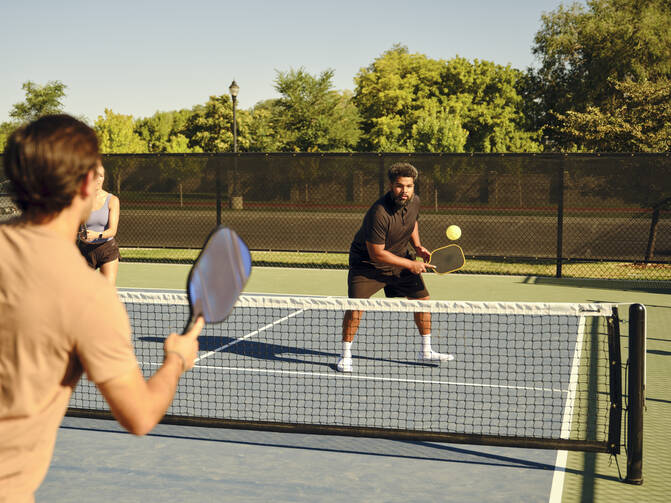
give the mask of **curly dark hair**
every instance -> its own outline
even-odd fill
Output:
[[[413,182],[416,182],[418,175],[418,171],[414,166],[409,163],[403,162],[398,162],[391,165],[388,171],[388,177],[390,182],[395,182],[397,178],[402,177],[409,177],[413,178]]]
[[[4,171],[10,182],[10,192],[16,205],[28,216],[44,216],[58,213],[70,205],[80,184],[89,171],[95,169],[100,162],[98,139],[94,131],[86,124],[68,115],[60,114],[45,116],[18,128],[10,135],[4,153]]]

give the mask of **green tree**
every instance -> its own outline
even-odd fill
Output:
[[[540,149],[537,132],[527,130],[522,98],[518,91],[518,84],[524,76],[520,71],[489,62],[476,60],[472,63],[465,59],[457,57],[451,60],[432,60],[421,54],[410,54],[405,47],[395,46],[357,74],[355,100],[363,119],[362,149],[366,150],[389,151],[411,151],[418,148],[423,149],[444,148],[449,152],[458,147],[466,151],[491,152],[536,151]],[[439,116],[444,123],[443,127],[436,126]],[[429,138],[432,127],[435,138]],[[447,135],[456,135],[448,140]],[[466,141],[459,147],[465,137]]]
[[[589,0],[586,9],[577,3],[567,7],[561,6],[556,10],[542,16],[542,26],[536,35],[532,50],[539,60],[540,67],[529,72],[527,98],[530,103],[536,103],[530,109],[534,123],[547,125],[547,141],[554,147],[567,148],[567,139],[560,126],[558,116],[571,111],[586,112],[588,106],[599,107],[610,100],[612,89],[611,81],[627,81],[642,82],[671,77],[671,4],[666,0]]]
[[[204,152],[233,152],[233,113],[231,97],[225,94],[218,96],[211,96],[204,105],[198,105],[194,107],[184,126],[183,134],[189,140],[188,144],[190,149],[199,149]],[[250,143],[247,131],[249,119],[249,113],[243,110],[236,110],[238,150],[247,151]]]
[[[468,152],[538,152],[541,148],[539,142],[539,132],[526,130],[526,120],[523,113],[523,100],[518,90],[518,86],[523,76],[522,72],[507,66],[497,65],[491,62],[477,60],[470,62],[463,58],[456,57],[446,62],[442,74],[443,87],[442,92],[447,108],[460,117],[464,128],[469,133],[465,148]]]
[[[44,85],[39,85],[31,81],[27,81],[22,84],[22,88],[25,93],[25,101],[14,104],[8,115],[12,120],[0,123],[0,152],[4,151],[7,140],[9,136],[20,124],[34,120],[42,116],[55,113],[60,113],[64,110],[62,101],[65,96],[66,85],[59,81],[51,81]]]
[[[8,139],[11,134],[17,126],[17,124],[12,122],[4,122],[0,124],[0,152],[4,152],[5,147]]]
[[[277,131],[278,128],[274,121],[279,114],[276,110],[277,100],[270,99],[262,101],[256,104],[251,110],[249,116],[249,151],[254,152],[274,152],[281,151],[283,145],[281,136]]]
[[[564,114],[558,114],[562,134],[580,150],[607,152],[667,152],[671,150],[671,80],[661,79],[656,82],[647,81],[637,82],[630,80],[622,82],[612,81],[612,91],[610,99],[604,102],[601,107],[589,106],[585,112],[568,111]]]
[[[118,114],[109,109],[105,109],[104,116],[98,116],[94,124],[94,129],[98,136],[101,154],[113,153],[139,153],[146,152],[146,145],[135,131],[133,116]],[[134,159],[129,159],[123,163],[111,163],[106,166],[109,175],[114,181],[117,196],[121,194],[121,186],[124,179],[135,167]]]
[[[284,140],[281,146],[282,150],[302,152],[327,151],[351,151],[359,141],[359,116],[349,93],[340,93],[332,89],[333,70],[327,70],[314,77],[301,68],[277,73],[275,88],[281,96],[273,105],[272,121],[278,133]]]
[[[441,98],[442,80],[441,71],[445,62],[430,59],[421,54],[410,54],[407,48],[397,45],[384,53],[366,68],[362,68],[355,77],[355,90],[354,101],[362,118],[362,131],[361,148],[366,151],[404,151],[411,150],[410,142],[412,135],[412,128],[423,113],[432,105],[440,107],[444,104]]]
[[[417,122],[413,125],[412,130],[411,143],[414,151],[421,152],[464,152],[469,133],[462,127],[462,123],[460,119],[457,115],[449,113],[447,109],[439,109],[435,106],[430,106],[427,111],[426,115],[420,117]]]
[[[23,83],[22,88],[25,92],[25,101],[14,104],[9,114],[11,118],[20,123],[29,122],[45,115],[60,113],[64,110],[62,101],[65,96],[66,85],[59,81],[50,81],[44,85],[40,85],[30,81]]]
[[[185,138],[184,133],[187,121],[192,112],[189,110],[178,110],[180,111],[157,112],[152,116],[147,118],[139,119],[135,122],[135,131],[146,144],[148,152],[173,152],[175,148],[181,148],[178,153],[184,153],[192,151],[185,142],[179,139],[173,139],[179,136]]]
[[[104,116],[98,116],[94,124],[94,128],[99,138],[101,153],[137,153],[146,152],[146,146],[142,140],[135,131],[133,117],[130,115],[126,115],[114,113],[111,109],[105,109]]]
[[[181,134],[171,135],[169,141],[165,147],[165,152],[170,153],[182,153],[199,152],[203,151],[198,147],[189,147],[189,140],[183,135]]]

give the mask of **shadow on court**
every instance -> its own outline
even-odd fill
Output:
[[[388,458],[499,467],[544,471],[555,471],[555,465],[521,457],[500,454],[496,452],[486,452],[486,447],[462,447],[451,444],[440,444],[431,442],[392,440],[366,439],[351,437],[337,437],[289,434],[274,434],[265,432],[208,428],[181,427],[162,425],[161,429],[175,428],[175,433],[150,433],[147,437],[188,440],[229,444],[278,448],[318,452],[352,454]],[[71,430],[91,431],[129,435],[113,426],[111,428],[68,426],[64,425],[60,428]],[[617,477],[594,473],[592,477],[610,481],[618,481]],[[581,470],[565,469],[567,473],[585,475]],[[520,454],[529,453],[529,450],[519,450]],[[500,452],[501,448],[489,448]],[[504,449],[508,453],[514,449]],[[180,433],[188,430],[189,434]],[[265,438],[257,440],[260,436]]]
[[[670,282],[654,281],[630,281],[626,280],[589,278],[590,279],[574,278],[558,278],[548,277],[526,276],[521,282],[527,284],[544,285],[560,287],[581,288],[609,289],[621,291],[636,291],[641,292],[666,294],[671,293],[671,287],[667,284]]]
[[[214,351],[224,355],[235,355],[248,358],[295,364],[302,364],[325,367],[335,370],[335,364],[341,353],[322,351],[301,347],[250,340],[241,341],[235,338],[223,336],[200,336],[198,340],[199,344],[199,350],[205,352]],[[353,355],[354,364],[364,362],[378,362],[423,368],[436,368],[437,364],[408,360],[409,359],[378,358],[362,355]],[[137,340],[147,343],[163,344],[166,339],[159,337],[141,337]]]

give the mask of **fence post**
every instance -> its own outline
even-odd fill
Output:
[[[221,163],[215,163],[215,180],[216,202],[216,224],[217,226],[221,225],[221,208],[222,204],[221,189]]]
[[[378,153],[379,161],[379,171],[378,175],[379,189],[379,195],[380,197],[386,193],[386,187],[385,178],[386,180],[385,171],[385,162],[384,157],[382,153]]]
[[[628,386],[629,390],[628,411],[627,456],[627,473],[625,481],[630,484],[641,485],[643,481],[642,471],[643,443],[643,413],[645,397],[645,353],[646,349],[645,338],[645,321],[646,316],[645,307],[640,304],[632,304],[629,309],[629,359]]]
[[[556,263],[556,277],[561,279],[562,275],[563,255],[563,224],[564,202],[564,164],[563,160],[559,162],[558,173],[558,184],[557,219],[557,240]]]

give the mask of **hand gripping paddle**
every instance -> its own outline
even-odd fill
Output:
[[[190,307],[190,318],[184,332],[191,328],[198,316],[203,316],[206,323],[217,323],[222,321],[228,316],[245,285],[251,272],[251,256],[247,246],[239,236],[231,229],[219,226],[209,235],[203,248],[189,273],[187,284],[187,290]]]
[[[463,251],[459,245],[453,244],[434,250],[430,255],[429,264],[435,266],[435,272],[439,274],[446,274],[461,269],[465,264],[465,259]]]

